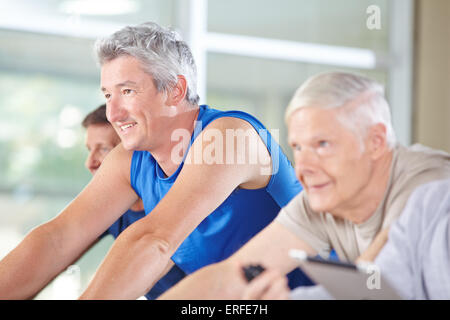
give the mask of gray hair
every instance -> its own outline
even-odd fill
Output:
[[[186,100],[192,105],[196,105],[199,100],[196,81],[197,74],[194,59],[188,46],[180,37],[176,32],[162,27],[152,21],[135,26],[127,26],[108,37],[96,41],[95,48],[100,65],[124,55],[132,56],[139,60],[144,66],[144,70],[153,77],[155,86],[159,92],[170,90],[178,81],[178,75],[182,75],[186,78],[187,86]]]
[[[368,128],[372,125],[378,123],[382,123],[386,128],[386,138],[388,147],[391,149],[396,145],[396,137],[392,126],[389,106],[384,96],[384,89],[382,85],[370,79],[360,75],[342,72],[326,72],[309,78],[295,93],[288,106],[285,115],[285,121],[287,122],[293,113],[303,107],[317,107],[326,109],[342,107],[348,107],[339,118],[343,124],[356,132],[354,133],[365,135]]]

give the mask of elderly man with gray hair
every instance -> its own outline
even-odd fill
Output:
[[[285,206],[274,221],[230,258],[216,265],[207,267],[185,279],[162,297],[169,298],[204,296],[211,298],[270,298],[282,291],[282,286],[275,287],[266,285],[271,281],[262,282],[249,293],[245,290],[248,286],[240,272],[239,266],[258,263],[271,270],[277,270],[283,274],[293,270],[298,264],[288,256],[289,249],[295,248],[305,251],[311,255],[329,256],[331,250],[335,250],[340,260],[354,262],[358,260],[373,261],[386,242],[389,228],[392,222],[398,218],[412,192],[424,183],[450,177],[450,154],[419,145],[405,147],[397,143],[391,123],[389,108],[381,85],[363,76],[341,72],[331,72],[317,75],[309,79],[297,90],[286,111],[286,121],[288,128],[288,139],[294,155],[296,175],[305,189]],[[278,276],[271,271],[264,277],[274,279]],[[194,283],[202,292],[193,291]]]

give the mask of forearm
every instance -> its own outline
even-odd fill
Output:
[[[138,236],[132,232],[125,231],[116,240],[107,256],[97,271],[93,279],[86,290],[80,298],[89,300],[96,299],[135,299],[147,293],[154,284],[165,273],[170,256],[167,245],[162,241],[150,235],[146,235]]]
[[[33,297],[53,279],[58,274],[65,268],[65,265],[55,263],[57,254],[51,234],[47,225],[42,225],[29,233],[22,242],[3,259],[0,262],[0,299],[28,299]]]
[[[246,285],[241,268],[242,266],[229,259],[219,263],[207,266],[186,277],[181,281],[158,298],[160,300],[197,300],[214,299],[218,300],[231,299],[241,299]]]

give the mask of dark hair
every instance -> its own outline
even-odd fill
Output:
[[[85,128],[88,128],[88,126],[96,124],[106,124],[110,125],[110,123],[107,119],[106,114],[106,104],[103,104],[99,106],[99,107],[88,114],[86,116],[82,122],[82,126]]]

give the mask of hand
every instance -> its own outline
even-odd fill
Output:
[[[247,300],[285,300],[289,299],[290,288],[287,285],[287,277],[276,270],[272,269],[273,270],[267,270],[263,272],[249,283],[247,285],[244,290],[242,295],[242,299]]]

